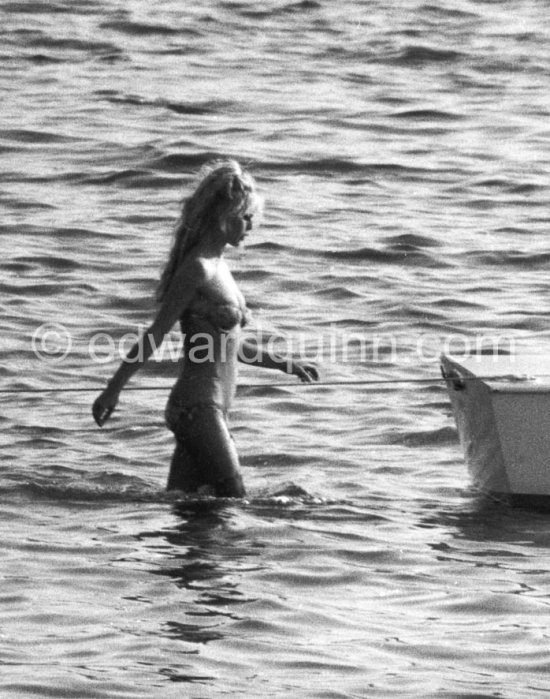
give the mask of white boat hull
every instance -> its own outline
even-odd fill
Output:
[[[476,487],[486,492],[519,504],[550,505],[550,385],[532,377],[511,359],[487,360],[472,359],[459,363],[443,355],[441,359],[441,369],[446,382],[465,458]]]

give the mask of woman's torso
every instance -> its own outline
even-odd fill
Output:
[[[217,404],[225,411],[229,409],[236,387],[238,354],[241,331],[247,320],[247,311],[245,301],[223,259],[206,261],[209,272],[207,282],[198,289],[189,306],[180,317],[180,325],[184,340],[184,353],[180,368],[180,375],[171,395],[171,402],[183,407],[199,404]]]

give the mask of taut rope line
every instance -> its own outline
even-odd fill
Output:
[[[288,382],[276,383],[257,383],[239,384],[237,389],[270,388],[316,388],[338,386],[391,386],[401,384],[428,384],[445,382],[445,378],[436,376],[429,378],[406,378],[386,379],[344,380],[317,382],[308,382],[292,383]],[[0,389],[0,394],[35,394],[58,393],[92,393],[99,392],[104,389],[105,385],[90,387],[82,387],[74,386],[50,388],[22,388]],[[510,378],[521,381],[524,377],[508,375],[474,376],[460,376],[460,381],[479,380],[510,380]],[[166,391],[171,390],[173,384],[168,385],[125,386],[124,391]],[[550,377],[550,374],[539,374],[536,378]]]

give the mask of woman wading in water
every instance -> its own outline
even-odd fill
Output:
[[[209,165],[194,192],[185,202],[175,233],[172,248],[158,287],[157,296],[159,308],[155,319],[139,342],[135,344],[93,406],[93,417],[101,427],[116,407],[120,392],[131,377],[148,359],[178,320],[184,337],[184,355],[181,361],[179,377],[171,392],[166,410],[166,423],[177,439],[169,473],[168,489],[179,489],[187,492],[239,498],[245,495],[237,452],[228,428],[227,416],[236,388],[238,359],[254,365],[293,373],[306,382],[319,379],[315,365],[272,355],[240,336],[248,316],[244,299],[235,282],[223,257],[226,244],[237,247],[252,229],[260,205],[253,178],[234,161],[228,160]]]

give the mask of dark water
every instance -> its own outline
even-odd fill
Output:
[[[471,490],[437,364],[440,351],[494,350],[543,356],[548,350],[550,116],[550,19],[544,2],[233,2],[197,3],[97,0],[27,1],[0,3],[1,279],[0,388],[20,391],[2,397],[1,499],[0,688],[2,697],[443,697],[535,697],[547,695],[549,659],[549,516],[488,503]],[[159,390],[127,391],[108,429],[97,430],[88,413],[95,392],[28,393],[31,388],[99,387],[115,366],[119,340],[151,320],[153,291],[180,202],[198,166],[214,155],[232,155],[250,166],[266,198],[265,220],[245,251],[230,252],[230,263],[254,314],[257,334],[279,332],[281,342],[319,357],[324,381],[428,379],[425,383],[309,387],[256,385],[285,382],[286,376],[244,368],[232,423],[250,496],[245,502],[181,501],[164,491],[172,438],[161,426],[164,401],[176,366],[166,355],[131,383]]]

